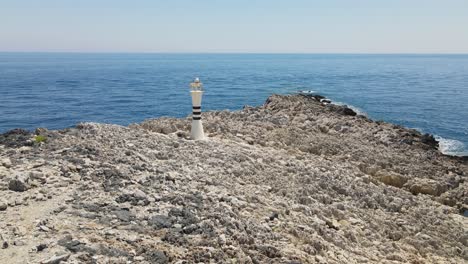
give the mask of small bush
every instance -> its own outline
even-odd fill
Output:
[[[37,135],[36,137],[35,135],[35,139],[34,137],[36,143],[40,143],[45,142],[47,141],[47,137],[46,137],[42,135]]]

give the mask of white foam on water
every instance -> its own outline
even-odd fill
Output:
[[[298,91],[298,93],[303,94],[310,94],[317,93],[315,91],[311,90],[302,90]]]
[[[448,155],[463,156],[468,156],[468,150],[463,142],[457,140],[444,138],[439,136],[435,135],[435,139],[439,142],[439,151],[440,151],[444,154]]]

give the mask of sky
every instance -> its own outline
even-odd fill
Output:
[[[18,0],[0,0],[0,52],[160,52],[255,53],[468,53],[468,0],[230,0]]]

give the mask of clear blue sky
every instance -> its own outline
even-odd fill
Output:
[[[41,0],[0,0],[0,51],[65,51],[88,52],[269,52],[326,53],[468,53],[468,0],[229,0]]]

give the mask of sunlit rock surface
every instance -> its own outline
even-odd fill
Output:
[[[221,111],[202,113],[207,141],[194,141],[187,139],[191,119],[160,118],[125,127],[114,125],[86,123],[60,131],[37,130],[33,133],[17,129],[0,137],[0,263],[201,263],[463,263],[468,261],[468,223],[463,214],[468,204],[468,159],[442,155],[437,149],[437,142],[429,135],[422,135],[417,131],[382,122],[375,122],[345,107],[330,104],[321,97],[295,95],[287,96],[272,95],[262,107],[248,107],[236,112]]]

